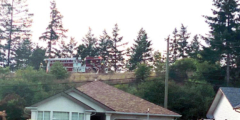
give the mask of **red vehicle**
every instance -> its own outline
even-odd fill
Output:
[[[104,62],[102,58],[103,57],[86,57],[86,62],[85,60],[86,68],[86,73],[104,73],[105,72],[104,67]]]

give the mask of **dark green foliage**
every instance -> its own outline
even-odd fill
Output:
[[[44,65],[45,66],[46,66],[44,61],[45,55],[46,50],[38,46],[32,51],[32,55],[30,56],[30,60],[29,65],[34,67],[34,69],[39,70],[39,68],[42,62],[43,66],[43,69],[45,69]]]
[[[155,51],[153,57],[154,55],[153,65],[155,73],[155,75],[158,77],[163,77],[164,75],[164,73],[165,69],[164,71],[165,66],[165,62],[164,59],[159,51]]]
[[[0,41],[3,41],[7,42],[5,49],[8,51],[7,54],[8,55],[4,58],[7,58],[7,65],[8,67],[13,59],[9,57],[15,55],[14,46],[23,40],[29,39],[31,35],[31,31],[29,29],[31,26],[32,21],[31,16],[32,18],[33,14],[29,14],[27,6],[28,6],[26,1],[18,0],[5,0],[0,2],[1,3],[0,8],[0,25],[1,23],[0,30]],[[3,51],[1,50],[0,50],[1,52]]]
[[[68,37],[64,34],[69,30],[63,28],[62,19],[63,17],[57,9],[55,0],[53,0],[52,2],[51,0],[51,4],[50,8],[51,10],[50,17],[51,21],[49,23],[48,27],[46,28],[46,32],[43,33],[42,36],[39,37],[39,39],[49,42],[48,43],[47,57],[51,57],[49,58],[55,57],[56,53],[59,53],[56,51],[54,51],[51,49],[55,47],[52,47],[53,43],[56,44],[56,42],[60,39],[66,38]],[[58,48],[53,49],[55,50]]]
[[[174,63],[177,60],[188,57],[188,55],[187,53],[191,52],[190,51],[188,45],[188,40],[190,37],[190,33],[187,32],[187,27],[182,24],[181,27],[180,31],[179,31],[175,28],[173,32],[173,35],[169,42],[169,49],[170,63]]]
[[[197,59],[201,58],[200,57],[200,47],[201,45],[200,44],[198,35],[195,35],[192,41],[188,47],[189,48],[187,52],[187,54],[188,54],[190,58]]]
[[[219,84],[223,81],[222,80],[221,74],[216,76],[217,75],[213,73],[219,73],[220,69],[220,65],[218,64],[212,64],[206,61],[202,62],[200,62],[197,60],[190,58],[187,58],[176,61],[174,64],[173,63],[170,67],[169,75],[170,79],[173,79],[174,81],[184,83],[184,81],[190,81],[188,80],[195,81],[207,81],[211,83],[215,83]]]
[[[136,79],[135,77],[136,81],[135,79],[136,86],[137,85],[142,82],[146,81],[147,79],[151,74],[151,67],[146,64],[138,64],[136,69],[135,72]]]
[[[129,61],[130,63],[130,67],[131,65],[130,70],[131,70],[135,69],[138,63],[150,64],[148,63],[151,62],[152,62],[153,57],[152,57],[151,53],[152,55],[152,50],[151,46],[152,44],[150,40],[148,40],[148,38],[147,34],[143,28],[139,30],[139,32],[136,40],[135,41],[134,39],[135,43],[131,49],[131,57]]]
[[[19,70],[18,69],[12,78],[8,75],[8,79],[4,79],[0,76],[0,110],[6,110],[6,111],[8,115],[8,120],[22,119],[24,113],[23,111],[26,106],[29,106],[33,104],[54,94],[58,93],[67,89],[69,89],[69,85],[57,84],[54,82],[55,78],[55,76],[51,74],[49,74],[42,70],[35,70],[31,67],[27,67],[27,68]]]
[[[239,32],[240,34],[239,27],[239,23],[240,21],[239,16],[240,11],[239,7],[238,0],[213,0],[213,6],[217,8],[212,10],[214,15],[212,16],[204,16],[206,19],[206,23],[210,25],[208,26],[212,29],[211,30],[208,36],[204,38],[206,42],[211,47],[204,47],[203,50],[202,55],[203,59],[210,61],[212,63],[221,62],[224,69],[225,68],[229,68],[224,66],[229,66],[230,71],[234,71],[235,73],[239,71],[239,66],[238,62],[239,58],[239,49],[240,45],[239,39],[240,41]],[[234,76],[240,77],[238,73],[233,76],[229,78],[233,81]]]
[[[89,32],[84,36],[86,37],[82,39],[83,44],[82,44],[78,47],[77,52],[78,56],[82,59],[80,60],[84,60],[87,56],[94,57],[98,55],[97,43],[97,39],[94,36],[91,31],[92,31],[90,27],[89,29]]]
[[[21,68],[25,67],[29,65],[30,57],[32,53],[32,51],[33,47],[32,49],[33,43],[32,45],[31,41],[27,40],[22,41],[24,42],[20,42],[15,51],[16,54],[15,59],[17,63],[17,68]]]
[[[58,79],[64,79],[68,77],[68,72],[67,71],[62,64],[63,63],[57,62],[56,62],[51,66],[50,73],[52,74]]]
[[[178,45],[178,49],[177,47],[178,53],[178,58],[185,58],[189,56],[186,54],[189,50],[187,44],[188,46],[188,42],[187,40],[189,39],[190,35],[190,33],[187,33],[187,27],[182,24],[181,27],[179,35],[179,40],[177,41]]]
[[[169,81],[169,86],[168,103],[168,109],[169,109],[182,115],[183,116],[179,119],[181,120],[196,119],[205,118],[207,110],[208,110],[211,104],[215,94],[213,90],[212,86],[206,83],[198,84],[194,82],[191,82],[187,84],[183,85],[177,84],[173,81]],[[165,84],[163,79],[155,79],[151,81],[144,82],[138,86],[138,90],[134,89],[134,88],[127,85],[117,85],[118,88],[136,95],[144,99],[159,105],[163,106],[164,100],[164,89]]]

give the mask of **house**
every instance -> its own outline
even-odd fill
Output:
[[[173,120],[176,118],[181,117],[181,115],[157,105],[135,96],[128,93],[122,91],[116,88],[99,81],[95,81],[93,82],[87,83],[77,88],[73,88],[71,89],[53,96],[33,105],[25,108],[31,110],[31,119],[34,120],[138,120],[149,120],[166,120]]]
[[[240,120],[240,110],[239,112],[240,104],[240,88],[224,87],[220,87],[212,103],[212,104],[209,109],[207,113],[207,118],[211,119],[220,120]]]

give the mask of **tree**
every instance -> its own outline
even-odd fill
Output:
[[[189,52],[188,50],[187,53],[190,57],[191,58],[198,59],[199,57],[198,56],[200,52],[200,44],[198,35],[195,35],[192,41],[188,47],[189,48]]]
[[[104,35],[100,36],[98,50],[99,54],[98,52],[99,56],[100,56],[104,59],[103,60],[107,62],[107,61],[109,57],[110,52],[109,49],[110,49],[112,45],[112,40],[111,42],[110,37],[107,33],[105,29],[103,32],[103,34]]]
[[[152,45],[150,40],[148,40],[148,38],[147,34],[143,28],[142,27],[139,32],[136,40],[135,41],[134,39],[135,43],[131,49],[132,54],[130,59],[130,63],[131,65],[130,70],[131,70],[135,69],[138,63],[143,62],[145,64],[147,64],[152,61],[153,57],[151,56],[152,52],[152,50],[151,45]]]
[[[240,11],[238,3],[238,0],[214,0],[212,4],[216,7],[215,11],[213,8],[213,15],[215,16],[204,16],[206,19],[206,23],[208,23],[211,29],[210,34],[206,37],[204,37],[206,43],[211,46],[208,48],[204,47],[204,51],[209,51],[209,56],[213,56],[211,55],[214,54],[218,57],[210,59],[213,62],[220,61],[225,64],[222,65],[227,67],[226,68],[226,74],[227,82],[229,82],[230,78],[230,67],[234,67],[235,66],[239,67],[239,65],[236,65],[236,62],[232,62],[235,61],[239,56],[239,45],[240,47],[239,40],[240,39],[239,34],[240,30],[239,29],[239,23],[240,21],[239,16]],[[230,63],[232,61],[231,65]]]
[[[178,45],[178,49],[177,47],[178,53],[178,58],[185,58],[189,56],[186,54],[189,50],[188,47],[188,43],[187,39],[188,40],[190,36],[190,33],[187,33],[187,27],[185,27],[182,23],[179,35],[179,40],[177,41]]]
[[[57,79],[63,79],[68,77],[68,72],[67,71],[62,64],[63,63],[57,62],[55,62],[52,66],[50,72],[51,74],[55,75]]]
[[[169,54],[170,58],[170,60],[173,64],[177,59],[178,51],[179,44],[178,46],[179,35],[177,29],[175,28],[173,32],[173,39],[170,39],[169,46],[169,50],[170,56]]]
[[[35,50],[34,48],[30,57],[29,65],[33,67],[34,67],[35,70],[39,70],[41,64],[42,62],[43,66],[45,65],[44,58],[45,58],[45,54],[46,50],[38,46],[36,46]]]
[[[97,44],[97,40],[98,42],[97,38],[94,37],[94,34],[92,34],[92,31],[90,27],[89,30],[87,34],[86,33],[85,38],[82,39],[83,44],[79,45],[77,52],[78,52],[78,56],[82,57],[81,58],[81,60],[83,60],[88,56],[94,57],[98,55]]]
[[[34,15],[29,13],[28,12],[26,1],[12,0],[3,0],[1,1],[0,10],[0,25],[1,23],[0,30],[0,40],[5,40],[7,43],[7,51],[8,49],[7,58],[7,66],[9,66],[11,61],[11,60],[10,56],[14,54],[15,51],[13,51],[14,44],[15,44],[22,40],[29,39],[31,35],[31,31],[29,29],[31,26],[32,21],[31,17]]]
[[[73,58],[71,57],[75,56],[76,53],[75,52],[77,49],[77,41],[76,43],[75,38],[71,37],[70,40],[71,41],[67,44],[66,45],[64,41],[60,42],[62,43],[62,46],[59,48],[61,48],[63,57],[68,58]]]
[[[61,14],[57,9],[55,0],[53,0],[51,3],[51,5],[50,10],[51,8],[50,18],[51,20],[47,28],[46,27],[46,32],[43,33],[42,36],[39,37],[39,39],[49,42],[48,43],[47,57],[49,57],[53,58],[55,56],[51,54],[54,54],[54,51],[52,51],[52,47],[53,43],[56,44],[56,43],[59,39],[63,39],[68,37],[64,34],[69,30],[63,28],[62,20],[63,16]]]
[[[112,33],[112,38],[110,39],[112,43],[112,47],[110,48],[109,55],[109,64],[111,68],[112,66],[115,72],[118,71],[116,70],[122,67],[124,63],[122,62],[124,61],[123,54],[124,56],[123,50],[120,50],[119,48],[127,44],[128,43],[125,43],[121,44],[121,42],[123,38],[124,37],[119,37],[119,29],[117,24],[115,24],[115,28],[114,26]]]
[[[15,58],[17,62],[17,68],[20,68],[25,67],[29,65],[30,57],[32,53],[32,48],[33,50],[32,46],[33,44],[28,40],[23,40],[25,41],[21,42],[20,43],[17,47],[15,51],[16,55]]]
[[[163,57],[162,57],[160,52],[159,51],[155,51],[153,57],[154,55],[153,60],[153,65],[156,76],[159,77],[164,76],[163,72],[164,73],[165,62]]]
[[[151,67],[146,64],[138,64],[137,67],[136,71],[135,69],[135,74],[136,78],[135,83],[137,86],[142,82],[146,81],[151,74]]]

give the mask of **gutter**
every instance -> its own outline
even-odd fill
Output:
[[[25,107],[26,109],[31,110],[37,110],[37,107]]]
[[[149,115],[146,113],[134,113],[122,112],[108,111],[105,112],[105,113],[118,114],[133,115]],[[160,114],[148,114],[152,116],[157,116],[170,117],[180,117],[183,115],[174,115]]]

